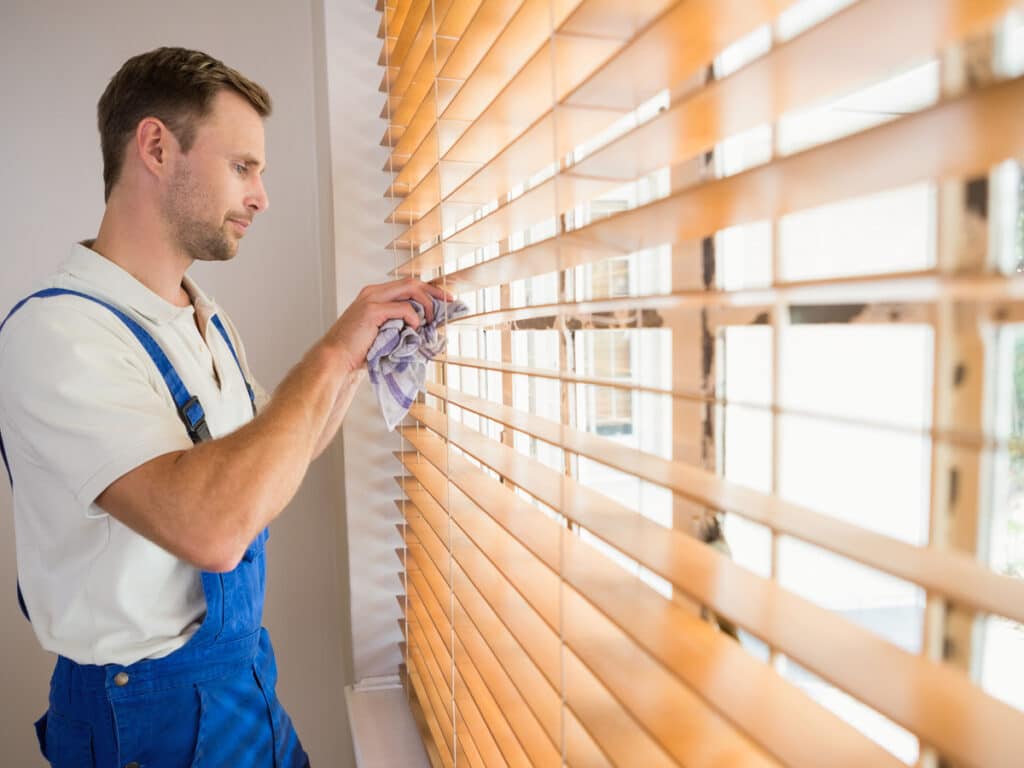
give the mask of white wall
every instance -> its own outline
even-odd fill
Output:
[[[0,0],[0,227],[5,239],[0,265],[0,306],[8,307],[65,257],[71,241],[94,236],[102,211],[101,165],[95,121],[95,104],[108,79],[128,56],[165,44],[205,49],[265,85],[275,100],[275,114],[267,121],[268,185],[272,205],[246,237],[237,260],[228,265],[204,265],[193,273],[230,313],[245,338],[251,363],[264,385],[274,386],[336,313],[331,240],[329,163],[317,151],[317,138],[326,136],[322,11],[315,2],[219,0],[215,3],[185,0],[171,4],[134,0]],[[339,447],[313,466],[299,495],[272,530],[267,621],[276,642],[281,670],[280,690],[316,766],[344,766],[352,763],[342,689],[351,675],[346,551]],[[39,650],[14,601],[15,565],[9,493],[0,490],[0,677],[4,682],[0,705],[0,733],[5,765],[41,766],[30,724],[44,710],[51,658]]]

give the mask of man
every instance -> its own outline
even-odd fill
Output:
[[[410,280],[368,287],[291,371],[269,402],[252,380],[241,344],[227,318],[185,274],[193,261],[229,261],[256,215],[266,209],[263,118],[272,110],[266,90],[204,53],[164,47],[130,59],[111,80],[98,106],[107,206],[96,239],[75,245],[68,263],[47,281],[47,289],[18,305],[0,330],[0,436],[13,487],[19,580],[25,610],[43,647],[58,654],[48,712],[37,724],[41,749],[56,768],[210,766],[299,768],[309,761],[275,692],[276,668],[268,634],[261,628],[266,528],[292,498],[310,464],[333,438],[364,374],[363,359],[381,324],[394,317],[419,325],[410,298],[431,310],[430,296],[450,298],[434,287]]]

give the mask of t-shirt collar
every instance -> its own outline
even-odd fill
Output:
[[[78,279],[96,287],[98,294],[105,295],[120,304],[131,308],[154,323],[171,323],[186,315],[191,317],[194,311],[193,306],[179,307],[165,300],[119,266],[90,248],[92,241],[83,241],[72,246],[70,257],[64,266],[64,270]],[[203,309],[213,311],[213,303],[186,274],[183,280],[183,286],[192,298],[197,307],[203,304]]]

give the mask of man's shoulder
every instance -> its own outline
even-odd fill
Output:
[[[34,292],[18,302],[9,311],[0,334],[0,354],[17,340],[29,348],[41,351],[51,350],[82,339],[124,338],[130,333],[110,310],[94,301],[72,294],[45,295],[36,297]],[[60,284],[51,284],[43,288],[61,288]]]

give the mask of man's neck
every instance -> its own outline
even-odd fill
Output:
[[[152,291],[175,306],[184,307],[191,305],[191,298],[182,286],[185,273],[193,261],[171,244],[162,227],[153,216],[138,215],[142,212],[126,210],[112,202],[107,208],[96,238],[88,247],[123,269]]]

